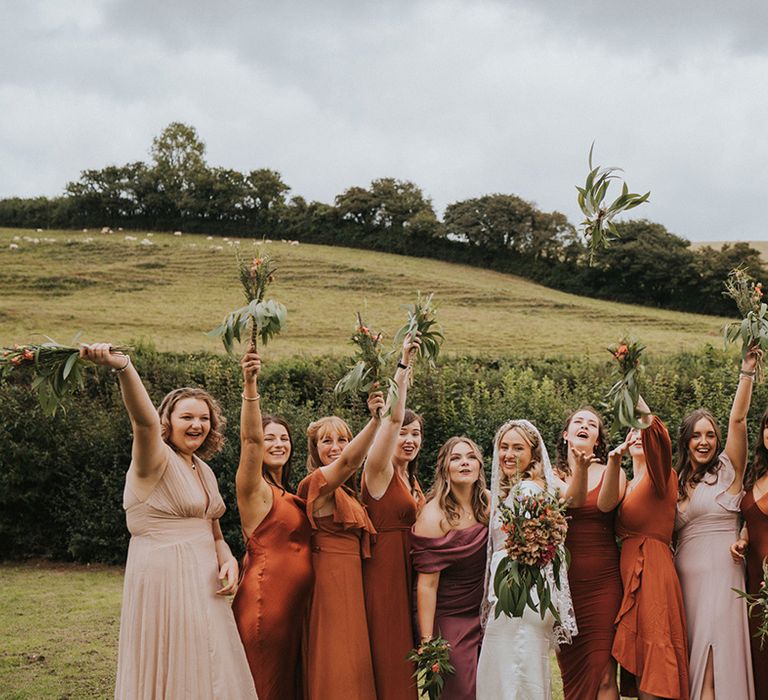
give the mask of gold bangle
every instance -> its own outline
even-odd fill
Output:
[[[241,395],[243,400],[248,401],[259,401],[261,397],[259,393],[257,393],[255,397],[247,397],[243,391]]]

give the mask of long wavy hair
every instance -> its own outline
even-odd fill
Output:
[[[760,421],[760,427],[755,445],[754,454],[752,461],[747,467],[744,478],[744,490],[749,491],[760,478],[768,472],[768,448],[766,448],[764,438],[764,433],[768,425],[768,409],[763,414]]]
[[[334,433],[345,436],[350,442],[353,437],[350,427],[344,420],[337,416],[325,416],[311,423],[307,429],[307,470],[309,474],[323,465],[319,457],[318,444],[327,434]],[[342,486],[353,496],[359,497],[356,474],[354,472]]]
[[[191,398],[202,400],[208,406],[210,419],[210,429],[204,441],[195,454],[203,459],[207,459],[222,449],[225,441],[224,432],[226,422],[219,404],[206,390],[195,387],[183,387],[171,391],[163,399],[158,409],[161,426],[161,434],[164,441],[175,450],[177,449],[170,440],[171,432],[171,416],[178,402],[184,399]]]
[[[499,479],[500,501],[505,500],[514,486],[521,481],[526,480],[538,479],[545,481],[544,469],[541,443],[538,434],[521,421],[517,420],[511,420],[503,424],[498,430],[494,439],[494,448],[498,454],[501,442],[506,433],[513,429],[517,432],[530,447],[532,456],[529,464],[523,472],[516,471],[515,476],[509,477],[499,464]]]
[[[720,466],[719,456],[722,449],[722,438],[720,429],[712,413],[706,409],[696,409],[683,418],[678,431],[676,461],[674,468],[678,475],[678,500],[685,500],[688,496],[688,486],[697,484],[706,479],[708,475],[714,476],[714,481]],[[712,459],[702,468],[695,469],[690,459],[689,444],[693,434],[696,423],[702,419],[708,420],[712,425],[716,435],[716,447]]]
[[[482,452],[479,446],[472,440],[463,436],[455,436],[448,439],[440,448],[437,457],[434,481],[427,495],[427,501],[436,500],[449,525],[453,527],[459,523],[461,517],[460,512],[460,507],[451,490],[450,469],[450,456],[457,444],[464,443],[470,447],[479,462],[479,476],[473,485],[471,501],[473,514],[477,522],[487,525],[489,521],[489,501],[486,489],[486,484]]]
[[[592,414],[597,418],[598,428],[598,437],[594,449],[594,456],[603,464],[607,463],[608,449],[608,437],[604,422],[600,413],[590,405],[584,405],[572,412],[567,418],[563,427],[558,436],[556,452],[556,457],[555,470],[562,475],[570,476],[571,470],[568,461],[568,457],[570,446],[568,442],[562,436],[563,433],[567,432],[575,415],[581,412],[588,412]]]
[[[418,475],[420,448],[415,457],[409,461],[407,469],[409,482],[412,492],[416,492],[419,489],[417,476]],[[422,416],[407,408],[406,407],[402,424],[402,428],[418,421],[423,441],[424,429],[424,422]]]
[[[289,439],[290,451],[288,459],[282,469],[281,479],[280,484],[276,482],[274,477],[268,468],[263,468],[263,473],[268,482],[278,488],[290,492],[290,480],[292,468],[292,462],[294,451],[294,445],[292,433],[289,425],[283,417],[276,415],[262,415],[262,427],[264,431],[269,424],[276,424],[282,426],[286,431]]]

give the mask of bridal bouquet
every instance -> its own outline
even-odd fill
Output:
[[[37,391],[42,410],[46,415],[53,416],[61,406],[65,395],[82,386],[84,381],[84,369],[89,363],[79,358],[80,348],[74,344],[69,346],[61,345],[49,337],[47,342],[36,344],[15,345],[11,348],[3,348],[0,354],[0,375],[5,376],[22,367],[31,367],[34,375],[32,386]],[[114,347],[115,352],[125,353],[130,349],[126,347]]]
[[[439,636],[429,641],[424,642],[408,653],[407,660],[416,664],[416,670],[413,675],[420,687],[419,697],[426,695],[431,700],[437,700],[441,696],[445,681],[445,676],[455,673],[455,668],[450,662],[450,646],[446,640]]]
[[[595,254],[599,249],[609,247],[611,241],[620,238],[621,234],[613,221],[616,216],[647,201],[651,192],[643,194],[630,193],[627,183],[623,183],[622,192],[610,205],[604,201],[611,181],[620,179],[616,172],[621,172],[622,168],[593,166],[592,161],[594,142],[589,151],[589,170],[584,187],[575,186],[578,192],[578,204],[585,218],[581,225],[589,250],[589,264],[592,264]]]
[[[407,312],[408,316],[406,324],[399,329],[395,336],[394,341],[396,346],[401,346],[407,335],[414,337],[420,333],[421,344],[419,354],[426,361],[430,367],[434,369],[444,338],[441,328],[436,319],[436,310],[432,302],[433,296],[432,292],[424,298],[419,292],[416,302],[403,307]]]
[[[610,389],[606,402],[607,406],[611,409],[615,419],[620,426],[642,429],[648,427],[639,421],[640,416],[636,408],[640,393],[639,377],[642,371],[640,357],[645,347],[636,340],[625,338],[615,345],[607,348],[617,362],[620,377]]]
[[[364,393],[368,394],[386,385],[392,393],[397,391],[394,381],[388,377],[384,377],[383,373],[386,356],[383,351],[382,342],[382,333],[373,331],[366,325],[358,311],[356,328],[351,338],[352,342],[358,347],[354,357],[355,363],[350,369],[338,382],[335,387],[335,394],[340,395],[351,393]]]
[[[554,586],[559,590],[568,554],[563,545],[567,531],[566,506],[560,502],[557,496],[544,492],[526,495],[517,492],[512,499],[511,507],[501,502],[498,507],[501,520],[501,529],[506,535],[505,547],[507,553],[497,568],[493,584],[496,597],[495,618],[502,613],[512,617],[522,617],[526,606],[539,613],[543,621],[548,609],[559,623],[560,617],[555,604],[552,591],[544,569],[548,564],[552,564]],[[535,587],[538,603],[531,595]]]
[[[733,587],[732,590],[747,601],[748,616],[752,617],[757,617],[759,621],[759,626],[755,637],[760,636],[761,650],[768,637],[768,558],[763,560],[763,582],[757,594],[749,594]]]
[[[736,302],[739,311],[742,316],[742,320],[728,323],[724,328],[724,342],[726,346],[741,339],[743,357],[751,349],[757,347],[764,351],[768,350],[768,306],[763,300],[762,283],[754,281],[752,277],[740,267],[731,271],[725,283],[724,295],[728,296]],[[764,378],[763,356],[758,355],[756,370],[756,382],[762,382]]]
[[[207,334],[211,337],[220,337],[229,355],[235,355],[234,340],[240,341],[244,331],[250,325],[250,343],[255,349],[259,338],[265,346],[269,339],[281,332],[287,313],[285,306],[271,299],[265,301],[264,297],[268,287],[274,280],[277,269],[271,256],[266,252],[251,261],[244,260],[238,250],[237,261],[240,281],[246,299],[247,305],[229,313],[223,322]]]

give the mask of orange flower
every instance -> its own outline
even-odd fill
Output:
[[[31,349],[27,348],[25,348],[22,356],[24,360],[26,360],[30,361],[34,360],[34,353]]]
[[[22,364],[23,360],[22,361],[22,357],[18,355],[12,358],[11,357],[11,362],[14,366],[18,366]]]
[[[440,669],[439,664],[437,662],[432,665],[431,669],[433,673],[438,673]]]

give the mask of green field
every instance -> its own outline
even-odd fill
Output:
[[[280,269],[271,293],[289,308],[286,332],[268,349],[271,357],[349,353],[355,310],[361,310],[369,324],[391,335],[405,320],[400,305],[412,301],[417,291],[435,291],[447,340],[444,351],[454,355],[563,354],[603,355],[603,348],[627,330],[642,339],[652,352],[667,353],[720,343],[723,319],[596,300],[555,291],[514,276],[461,265],[346,248],[274,242],[262,247],[250,239],[239,239],[239,247],[249,255],[267,247],[276,259]],[[0,345],[32,341],[45,333],[64,343],[83,330],[83,340],[121,342],[148,339],[160,350],[221,351],[221,345],[203,334],[242,303],[234,262],[235,239],[189,235],[55,231],[0,230]]]
[[[51,563],[21,564],[0,563],[0,586],[3,592],[0,602],[0,700],[82,700],[88,698],[107,698],[113,695],[122,586],[122,569],[118,567],[89,567]],[[562,699],[561,681],[553,658],[555,700]]]

